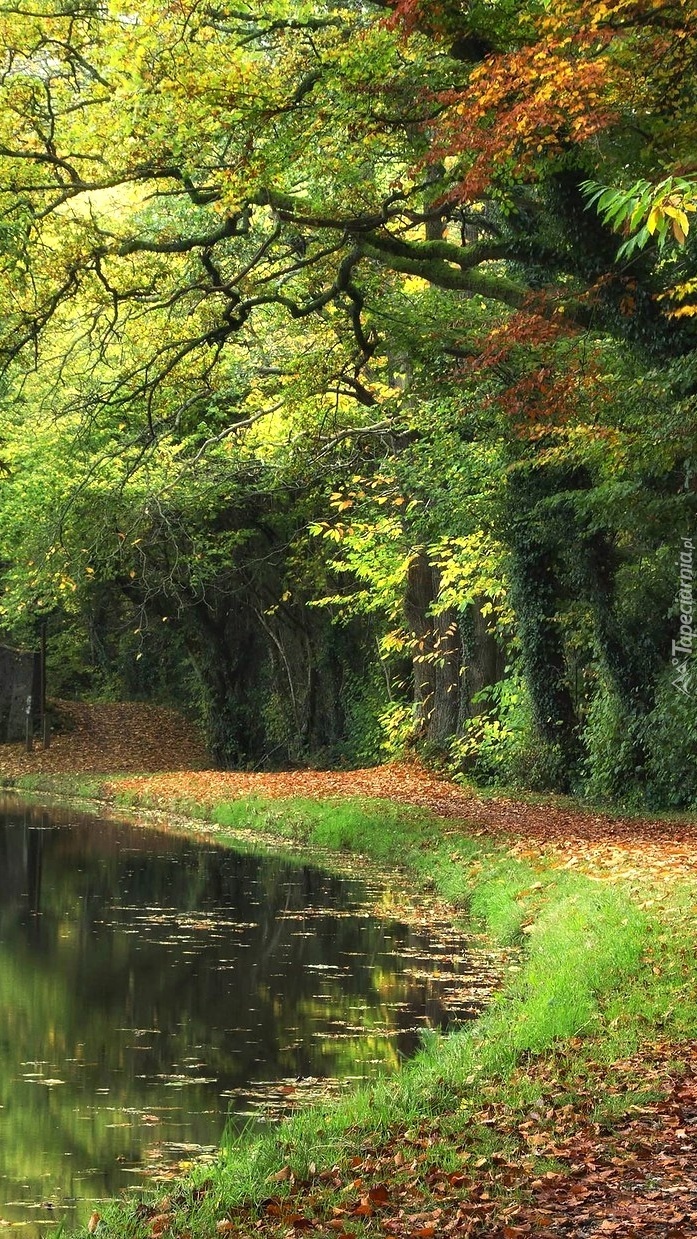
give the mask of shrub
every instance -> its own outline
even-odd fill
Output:
[[[675,686],[671,667],[663,676],[658,687],[654,708],[644,721],[642,736],[647,756],[647,799],[651,808],[686,808],[697,807],[697,712],[695,699]]]

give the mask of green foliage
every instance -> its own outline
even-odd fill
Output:
[[[353,765],[373,765],[403,757],[413,735],[414,725],[414,708],[403,700],[386,700],[385,676],[389,673],[384,662],[381,667],[376,667],[369,673],[359,676],[348,672],[342,684],[342,704],[345,714],[345,737],[336,754],[340,760]]]
[[[697,753],[697,730],[693,697],[676,683],[673,667],[662,674],[652,709],[644,715],[632,714],[614,692],[601,684],[592,702],[585,731],[587,750],[584,792],[592,799],[607,803],[622,804],[631,809],[688,809],[697,807],[697,779],[695,775],[695,757]]]
[[[647,755],[646,766],[647,800],[652,808],[697,809],[697,714],[694,696],[675,683],[673,668],[669,668],[662,677],[657,692],[654,707],[643,724],[643,734]]]
[[[483,785],[511,783],[516,756],[534,735],[534,726],[526,687],[518,674],[508,676],[495,685],[477,694],[472,702],[480,711],[466,720],[462,734],[454,738],[449,749],[449,768],[453,774]]]
[[[413,738],[414,724],[414,711],[413,706],[390,700],[382,709],[379,718],[381,730],[380,753],[380,759],[384,761],[396,760],[404,757],[405,752]]]
[[[399,3],[387,21],[384,6],[272,0],[257,13],[130,0],[120,17],[94,7],[31,13],[0,5],[0,33],[18,68],[0,80],[0,370],[0,625],[12,640],[33,643],[38,618],[50,616],[53,692],[176,699],[203,720],[216,761],[229,765],[382,761],[414,743],[441,755],[454,738],[453,760],[479,781],[561,788],[577,781],[587,717],[590,785],[599,794],[676,796],[646,728],[668,660],[665,628],[674,589],[667,549],[696,514],[690,479],[697,453],[692,172],[685,167],[696,104],[681,63],[694,44],[687,20],[671,56],[652,56],[652,41],[665,37],[657,13],[609,24],[593,5]],[[470,652],[464,634],[475,610],[516,660],[526,699],[503,687],[480,715],[470,697],[502,674],[482,628]],[[613,730],[592,702],[599,679],[618,697],[631,731],[612,774],[602,740]],[[626,82],[644,80],[641,127]],[[658,731],[682,744],[665,702]],[[617,267],[611,228],[629,230]]]
[[[587,181],[581,184],[581,188],[586,196],[588,207],[594,206],[606,224],[612,225],[613,230],[628,233],[630,237],[619,247],[617,259],[628,258],[636,251],[642,249],[655,237],[659,251],[663,249],[669,237],[680,246],[685,244],[690,227],[689,214],[697,210],[697,182],[682,177],[670,176],[656,184],[641,179],[627,189],[614,188]]]
[[[600,684],[589,708],[584,735],[586,750],[586,771],[585,792],[592,799],[608,802],[623,802],[628,797],[637,805],[637,793],[635,789],[637,732],[637,723],[627,714],[627,709],[616,693],[605,685]]]
[[[551,744],[542,737],[536,727],[527,687],[519,673],[513,673],[478,695],[480,712],[466,720],[462,733],[454,738],[449,747],[448,770],[459,780],[483,786],[496,786],[519,790],[542,791],[566,786],[568,782],[565,753],[559,745]]]

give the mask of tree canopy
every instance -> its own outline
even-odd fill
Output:
[[[697,282],[691,224],[697,205],[695,4],[690,0],[420,2],[269,0],[263,5],[185,0],[99,5],[79,0],[0,4],[4,56],[0,92],[1,624],[14,639],[30,640],[37,617],[50,614],[58,682],[67,690],[178,695],[204,716],[219,760],[375,759],[407,741],[429,744],[466,775],[616,795],[622,786],[662,803],[690,803],[697,791],[676,769],[696,738],[684,658],[673,661],[687,598],[680,559],[693,531]]]

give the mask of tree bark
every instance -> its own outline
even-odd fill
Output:
[[[478,695],[503,679],[506,665],[506,653],[490,628],[488,616],[483,613],[487,600],[483,597],[476,597],[468,609],[462,625],[464,650],[463,689],[461,696],[461,708],[458,730],[462,729],[466,720],[474,717],[486,709],[486,700],[474,700]]]
[[[438,571],[432,567],[425,551],[421,549],[415,553],[409,566],[404,604],[405,616],[414,641],[413,664],[414,699],[417,737],[440,746],[457,731],[461,670],[461,645],[457,613],[452,608],[435,615],[430,613],[438,595],[440,583]]]

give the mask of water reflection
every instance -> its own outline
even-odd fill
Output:
[[[397,921],[376,919],[360,909],[367,895],[362,882],[337,878],[310,866],[297,866],[200,845],[161,833],[72,813],[32,808],[9,799],[0,806],[0,1215],[7,1220],[53,1221],[77,1200],[111,1196],[154,1166],[191,1155],[192,1149],[218,1143],[229,1105],[243,1113],[262,1081],[288,1081],[280,1090],[302,1089],[307,1077],[353,1077],[391,1069],[416,1046],[420,1026],[444,1021],[443,977],[453,943],[429,951],[422,936]]]

